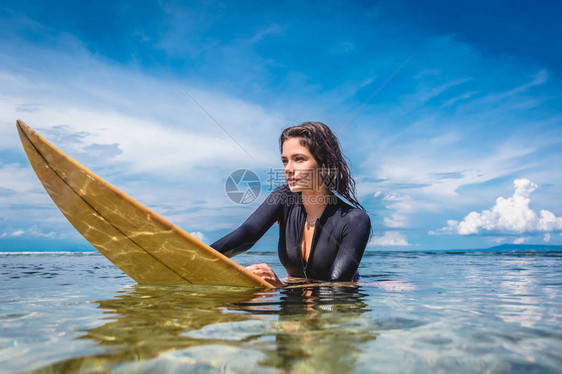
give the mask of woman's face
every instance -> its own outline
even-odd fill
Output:
[[[282,144],[282,151],[281,160],[283,164],[284,172],[289,187],[292,192],[313,191],[321,191],[321,186],[319,172],[318,173],[319,166],[317,162],[310,152],[307,146],[300,145],[300,138],[290,138]]]

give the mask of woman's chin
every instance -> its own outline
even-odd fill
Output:
[[[297,184],[288,184],[290,191],[294,193],[298,192],[302,192],[303,188]]]
[[[289,188],[291,192],[298,192],[298,187],[294,185],[288,184]]]
[[[288,183],[288,184],[290,191],[294,193],[307,191],[311,193],[323,193],[323,190],[319,189],[314,191],[310,185],[305,183],[303,184],[296,182],[298,183],[294,184]]]

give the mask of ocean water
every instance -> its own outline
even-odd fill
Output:
[[[562,363],[562,252],[461,252],[371,252],[366,253],[360,268],[362,277],[358,283],[319,284],[266,291],[226,287],[178,286],[139,286],[98,253],[0,253],[0,373],[28,372],[66,372],[274,373],[402,373],[406,372],[527,373],[561,372]],[[242,265],[268,261],[281,275],[276,253],[249,253],[235,257]]]

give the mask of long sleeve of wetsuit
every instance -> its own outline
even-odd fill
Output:
[[[351,281],[356,273],[363,254],[365,250],[370,234],[371,224],[368,214],[359,210],[355,210],[347,223],[342,236],[342,240],[339,246],[338,253],[330,271],[329,277],[330,281]]]
[[[242,225],[230,233],[213,243],[210,246],[228,257],[232,257],[248,250],[255,244],[280,217],[282,213],[282,205],[284,189],[282,185],[272,192],[269,196],[250,216]]]

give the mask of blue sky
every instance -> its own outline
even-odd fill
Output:
[[[179,226],[210,243],[238,226],[268,196],[267,171],[280,166],[277,139],[283,128],[308,120],[325,122],[335,131],[351,163],[361,201],[371,214],[374,232],[368,250],[389,249],[410,250],[488,247],[506,243],[562,245],[562,113],[562,28],[559,21],[562,5],[551,0],[536,4],[519,1],[419,2],[284,2],[280,5],[249,1],[213,2],[101,1],[92,3],[25,1],[0,4],[0,247],[0,251],[90,249],[49,199],[25,158],[15,128],[15,119],[22,119],[69,155]],[[248,205],[235,205],[224,192],[228,173],[241,167],[255,171],[264,184],[259,199]],[[257,246],[263,250],[275,250],[277,231],[275,226]]]

